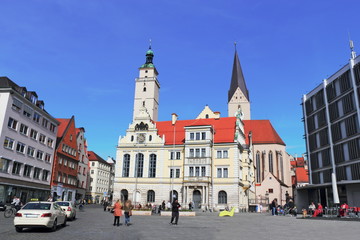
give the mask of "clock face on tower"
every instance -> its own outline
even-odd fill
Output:
[[[145,134],[139,134],[137,138],[137,139],[139,143],[143,143],[145,140]]]

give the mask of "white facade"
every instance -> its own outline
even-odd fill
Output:
[[[46,200],[49,194],[56,139],[58,122],[43,109],[43,102],[37,100],[37,96],[35,92],[27,92],[25,88],[20,88],[12,82],[9,83],[13,86],[7,87],[0,84],[0,140],[1,144],[0,149],[0,201],[8,201],[15,195],[19,196],[24,203],[32,198],[36,198]],[[0,78],[1,83],[12,80],[5,78]]]
[[[107,163],[104,159],[98,160],[94,160],[90,158],[90,192],[92,199],[93,203],[100,203],[104,198],[109,197],[111,173],[111,168],[112,170],[111,164]]]

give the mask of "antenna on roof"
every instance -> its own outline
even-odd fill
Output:
[[[356,52],[354,50],[354,45],[353,41],[352,41],[350,36],[350,32],[348,32],[349,40],[349,44],[351,52],[351,58],[354,59],[356,58]]]

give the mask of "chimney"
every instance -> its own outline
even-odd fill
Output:
[[[172,125],[174,125],[176,123],[178,116],[176,113],[172,113]]]
[[[218,112],[214,112],[215,116],[214,118],[216,119],[220,119],[220,112],[216,111]]]

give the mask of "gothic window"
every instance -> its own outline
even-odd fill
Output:
[[[130,156],[129,154],[125,154],[123,160],[123,177],[129,177],[130,161]]]
[[[218,204],[227,204],[227,193],[224,191],[220,191],[218,194]]]
[[[149,171],[149,178],[155,178],[156,176],[156,156],[155,154],[151,154],[150,156]]]
[[[148,130],[148,124],[146,124],[143,122],[139,123],[141,124],[136,124],[135,129],[135,131],[139,131],[140,129],[140,131],[144,130]]]
[[[143,169],[144,155],[142,153],[138,153],[136,156],[135,174],[135,177],[143,177]]]
[[[269,172],[273,173],[273,155],[271,151],[270,151],[268,156],[269,160]]]
[[[261,178],[260,175],[261,177],[260,173],[261,175],[260,159],[260,152],[257,152],[256,155],[256,182],[259,183],[261,182]]]
[[[147,193],[147,202],[155,202],[155,192],[153,190],[149,190]]]

